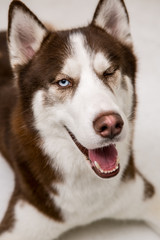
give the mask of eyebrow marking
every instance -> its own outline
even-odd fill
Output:
[[[79,79],[81,70],[80,64],[76,61],[75,57],[73,56],[74,57],[70,57],[66,59],[64,66],[61,72],[66,75],[67,75],[72,78],[75,79]]]
[[[109,68],[111,67],[111,62],[110,64],[109,58],[108,60],[102,52],[100,52],[96,53],[96,54],[93,61],[93,67],[96,72],[96,73],[101,74]]]

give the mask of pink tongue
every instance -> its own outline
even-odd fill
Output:
[[[117,159],[117,151],[114,145],[109,145],[109,146],[102,148],[93,150],[89,150],[89,158],[94,164],[95,160],[104,171],[108,171],[111,170],[116,167]]]

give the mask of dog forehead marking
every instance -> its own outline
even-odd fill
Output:
[[[80,78],[80,77],[82,70],[83,67],[86,67],[90,65],[90,61],[89,54],[85,48],[84,43],[85,45],[85,36],[84,36],[80,33],[75,33],[70,35],[70,39],[71,51],[71,55],[70,57],[66,59],[62,72],[63,73],[69,76],[74,79]]]
[[[64,66],[62,70],[62,73],[66,74],[74,79],[79,79],[82,72],[82,71],[86,71],[87,69],[92,67],[95,72],[99,74],[103,73],[103,72],[111,66],[109,59],[100,51],[96,53],[91,49],[87,43],[84,35],[80,33],[75,33],[71,35],[70,36],[70,42],[72,50],[72,53],[70,57],[66,59]]]

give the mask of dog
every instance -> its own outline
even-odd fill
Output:
[[[21,1],[13,0],[10,5],[7,38],[5,32],[0,33],[0,52],[4,59],[0,59],[0,152],[13,169],[15,176],[15,187],[0,225],[0,240],[48,240],[55,239],[66,231],[77,226],[81,226],[103,218],[144,220],[160,234],[160,219],[159,198],[155,185],[144,176],[135,165],[133,143],[137,104],[136,85],[137,62],[134,50],[129,25],[129,18],[125,3],[121,0],[100,0],[90,24],[84,27],[60,31],[48,29]]]

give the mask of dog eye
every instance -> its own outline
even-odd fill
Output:
[[[111,67],[105,71],[103,73],[103,77],[111,76],[115,74],[114,73],[118,70],[118,66],[114,66],[116,67]]]
[[[61,79],[63,80],[60,80],[57,82],[59,86],[64,88],[67,87],[71,86],[72,85],[71,82],[66,79]]]

